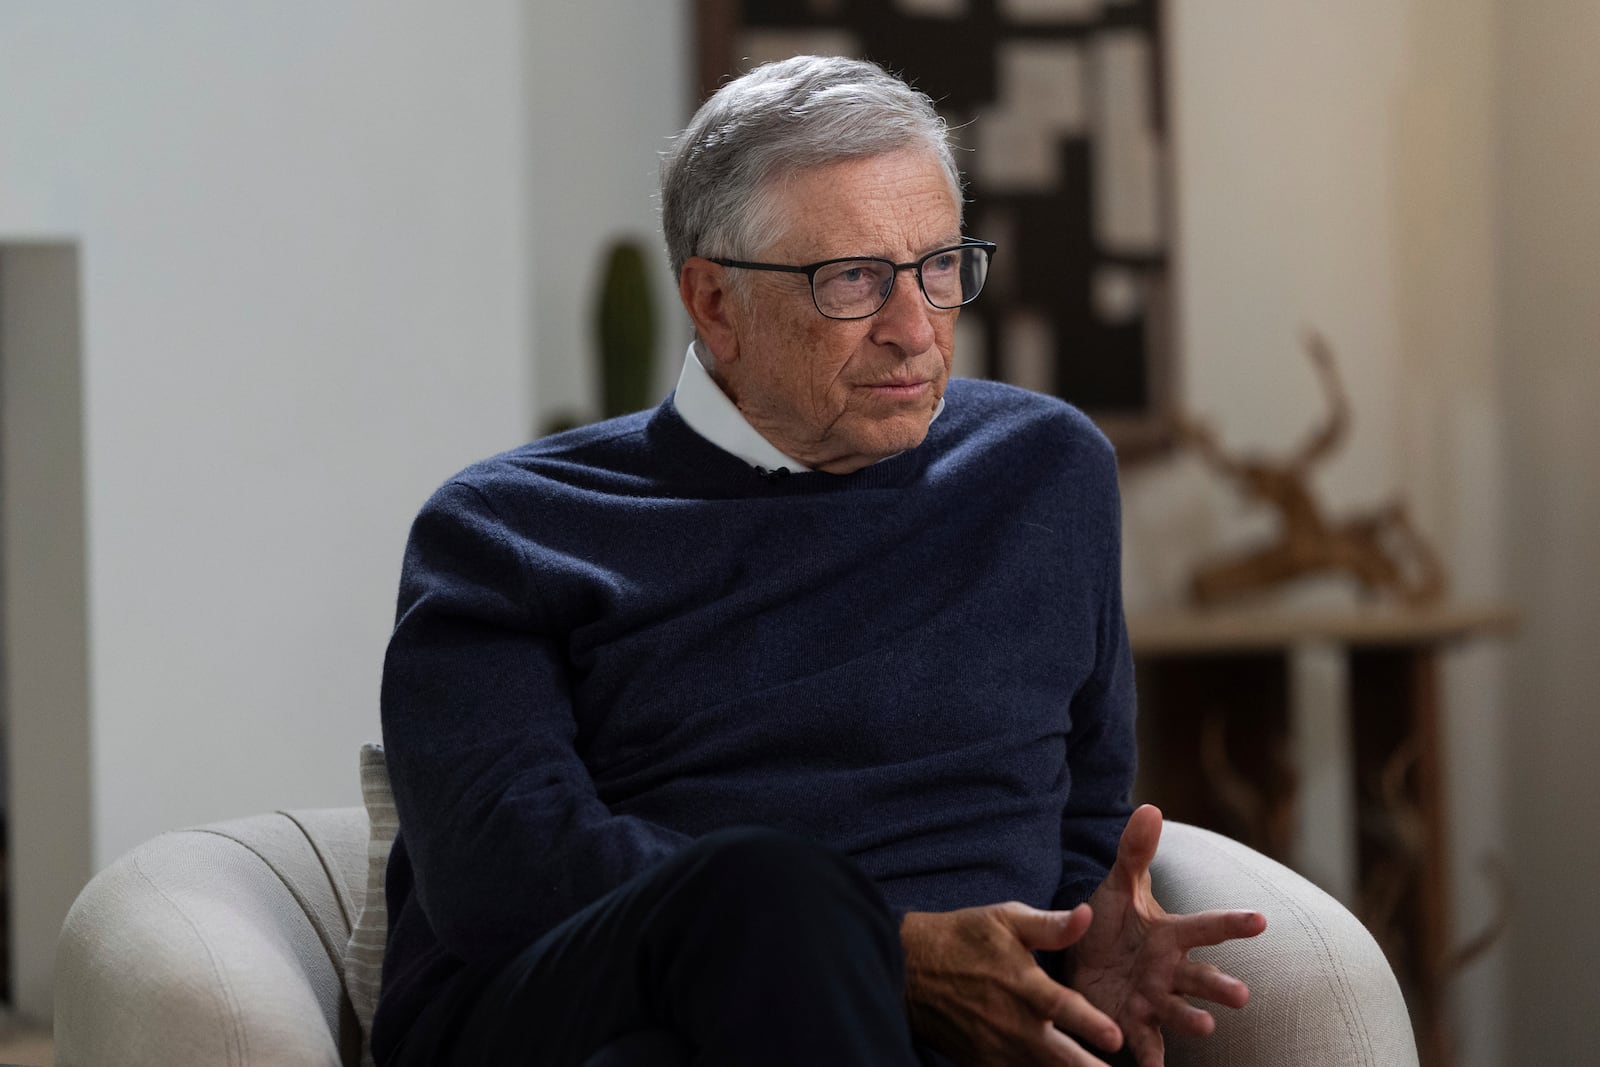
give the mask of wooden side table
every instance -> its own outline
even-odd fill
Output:
[[[1448,846],[1441,736],[1440,651],[1462,641],[1511,633],[1516,614],[1500,605],[1422,609],[1379,608],[1329,612],[1215,610],[1131,616],[1128,624],[1139,678],[1141,767],[1138,793],[1170,816],[1227,833],[1303,872],[1352,907],[1384,947],[1410,1005],[1423,1067],[1448,1067],[1452,1059],[1445,995],[1453,944],[1449,915]]]

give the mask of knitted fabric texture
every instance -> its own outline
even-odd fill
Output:
[[[467,469],[433,495],[411,529],[382,689],[384,743],[401,826],[388,872],[389,940],[373,1044],[381,1064],[408,1022],[464,962],[504,956],[694,838],[727,825],[763,825],[809,836],[850,854],[898,911],[950,909],[1014,899],[1045,907],[1078,903],[1105,877],[1129,809],[1134,766],[1133,679],[1121,607],[1117,479],[1111,446],[1081,414],[1059,401],[995,383],[955,380],[923,445],[845,476],[816,472],[764,476],[694,433],[666,400],[660,408],[544,439]]]

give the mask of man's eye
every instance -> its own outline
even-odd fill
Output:
[[[938,255],[929,260],[924,268],[924,272],[935,273],[947,273],[957,270],[960,259],[959,254],[954,252],[946,252]]]
[[[877,279],[881,272],[873,263],[858,263],[854,264],[839,264],[817,277],[818,281],[825,285],[839,287],[870,287]]]

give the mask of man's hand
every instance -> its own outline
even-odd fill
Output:
[[[1063,949],[1079,941],[1091,924],[1091,909],[1083,904],[1069,912],[1041,911],[1019,903],[1005,903],[942,913],[907,913],[900,930],[907,964],[906,993],[908,1015],[917,1038],[961,1063],[991,1065],[1051,1065],[1055,1067],[1104,1067],[1065,1032],[1078,1034],[1109,1051],[1120,1047],[1122,1038],[1117,1025],[1080,994],[1055,982],[1038,965],[1031,951]]]
[[[1161,812],[1146,804],[1133,813],[1121,838],[1117,858],[1107,878],[1090,898],[1095,920],[1075,947],[1071,986],[1118,1023],[1140,1067],[1164,1067],[1164,1046],[1161,1027],[1186,1035],[1204,1036],[1216,1027],[1212,1015],[1184,999],[1192,997],[1234,1008],[1242,1007],[1250,995],[1244,983],[1209,964],[1190,961],[1187,953],[1193,948],[1260,934],[1267,924],[1264,915],[1247,911],[1215,911],[1171,916],[1152,897],[1149,868],[1157,850],[1162,824]]]

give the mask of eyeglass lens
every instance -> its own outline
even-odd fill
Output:
[[[857,318],[872,315],[885,304],[894,283],[895,266],[887,260],[864,258],[830,263],[817,270],[811,283],[817,307],[825,315],[836,318]],[[934,307],[945,309],[958,307],[975,299],[982,288],[988,268],[988,250],[977,246],[964,246],[934,252],[921,260],[917,271],[925,297]]]

